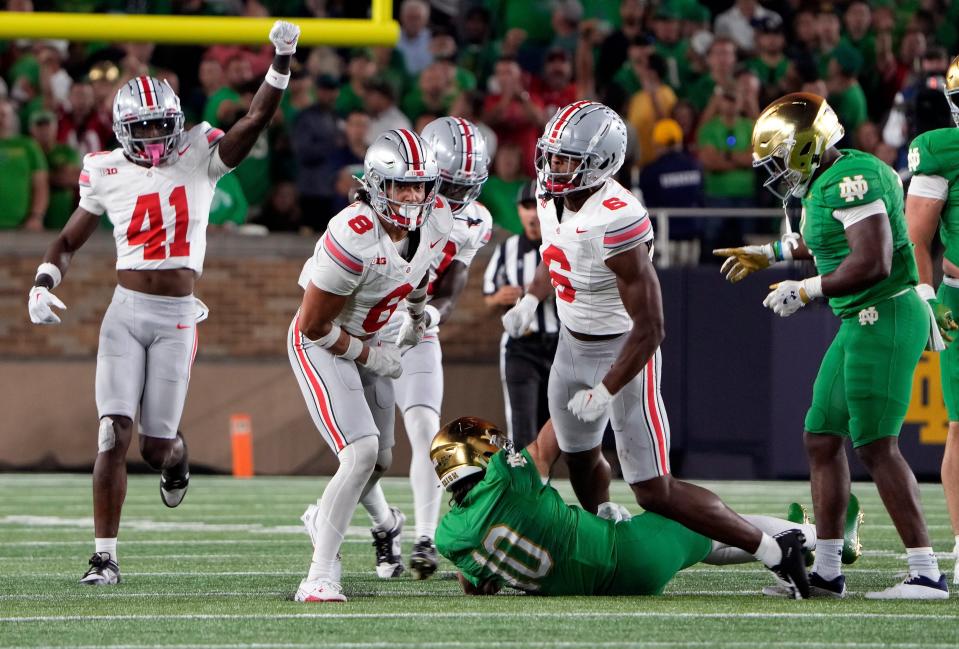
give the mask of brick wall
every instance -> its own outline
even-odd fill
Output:
[[[220,232],[210,232],[204,272],[196,293],[211,309],[210,319],[200,327],[199,359],[244,359],[285,356],[285,333],[303,294],[296,282],[304,260],[312,254],[315,239],[292,235],[246,236]],[[116,283],[114,244],[109,232],[97,232],[74,259],[64,284],[55,291],[68,307],[60,327],[38,327],[30,324],[25,303],[37,266],[54,233],[0,232],[0,358],[89,358],[95,356],[100,322]],[[467,286],[452,317],[441,331],[444,359],[453,362],[496,362],[501,328],[497,317],[487,311],[481,295],[482,274],[493,248],[490,244],[476,257]]]

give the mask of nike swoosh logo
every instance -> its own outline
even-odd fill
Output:
[[[438,240],[436,241],[431,243],[430,246],[431,249],[435,247],[436,245],[442,241],[443,240]]]
[[[576,233],[584,233],[588,231],[588,229],[580,229],[578,226],[576,229]]]
[[[192,328],[188,325],[177,324],[176,327],[178,329],[187,329]]]
[[[189,144],[181,150],[178,151],[179,156],[180,155],[182,155],[193,145]]]

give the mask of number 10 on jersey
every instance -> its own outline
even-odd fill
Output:
[[[132,246],[144,245],[144,260],[164,260],[167,256],[167,232],[163,222],[163,215],[159,193],[152,193],[138,196],[127,232],[128,243]],[[170,193],[168,204],[174,208],[175,216],[173,239],[169,245],[169,257],[188,257],[190,253],[190,244],[187,240],[189,215],[185,186],[178,186]],[[146,220],[146,229],[143,228]]]

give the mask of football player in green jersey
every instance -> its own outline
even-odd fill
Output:
[[[920,284],[917,289],[934,309],[944,339],[950,343],[957,325],[952,316],[959,310],[959,128],[943,128],[925,132],[914,139],[908,151],[908,168],[913,174],[905,201],[905,210],[910,239],[914,242]],[[941,471],[941,477],[955,538],[956,569],[953,574],[953,584],[959,584],[959,345],[952,344],[941,353],[941,380],[949,424]],[[959,57],[955,57],[947,71],[945,93],[955,124],[959,125]],[[932,243],[937,227],[945,250],[942,266],[945,276],[937,294],[932,287],[933,277]]]
[[[722,270],[732,282],[781,259],[812,259],[819,274],[801,281],[785,281],[773,286],[763,304],[782,317],[790,316],[812,300],[825,297],[842,323],[825,355],[813,388],[812,402],[805,419],[804,442],[810,463],[811,487],[818,537],[817,552],[810,581],[814,595],[841,597],[847,592],[840,566],[843,522],[851,482],[844,446],[847,436],[875,482],[881,498],[906,546],[909,572],[905,580],[888,589],[865,594],[872,599],[948,599],[948,588],[933,552],[921,507],[916,479],[898,448],[898,436],[910,401],[913,373],[928,339],[940,334],[932,311],[915,290],[918,276],[904,217],[902,185],[897,173],[877,158],[861,151],[834,148],[845,132],[836,115],[823,98],[809,93],[791,93],[771,103],[756,120],[752,142],[755,167],[764,167],[771,175],[764,185],[783,199],[801,197],[803,213],[799,236],[789,235],[775,243],[714,251],[727,258]]]
[[[549,470],[561,454],[549,422],[536,440],[520,452],[514,451],[505,434],[489,422],[468,416],[449,423],[434,437],[429,454],[440,481],[452,494],[451,510],[441,520],[436,537],[437,549],[460,569],[460,581],[467,594],[494,594],[503,584],[541,595],[658,595],[677,572],[698,562],[725,564],[755,561],[753,554],[712,540],[650,511],[630,519],[608,520],[567,504],[548,482]],[[815,527],[764,516],[744,516],[750,522],[775,538],[783,553],[783,561],[772,570],[781,583],[804,582],[803,552],[815,549]],[[850,533],[850,552],[858,553],[858,521]]]

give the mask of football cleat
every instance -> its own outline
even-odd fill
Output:
[[[941,573],[938,582],[914,572],[910,572],[909,576],[902,582],[884,590],[865,593],[865,599],[888,600],[893,599],[926,600],[948,599],[949,595],[947,583],[945,575]]]
[[[827,581],[814,572],[809,575],[810,591],[810,597],[815,598],[845,598],[847,592],[845,586],[845,577],[841,575],[831,581]],[[794,588],[791,586],[778,585],[764,588],[763,587],[762,593],[767,596],[778,597],[794,597]]]
[[[791,597],[795,599],[804,599],[809,597],[810,589],[808,576],[806,572],[803,557],[803,544],[806,537],[798,530],[793,529],[782,532],[773,536],[782,551],[782,558],[779,564],[770,569],[783,587],[792,589]]]
[[[98,552],[93,554],[89,561],[89,567],[80,580],[81,584],[97,586],[118,584],[121,580],[118,564],[112,559],[110,554],[106,552]]]
[[[798,524],[809,524],[809,520],[808,513],[805,507],[799,503],[794,502],[788,506],[786,519],[790,522]],[[815,549],[804,548],[804,562],[806,567],[811,567],[815,559]]]
[[[858,499],[854,494],[850,493],[847,507],[841,560],[842,564],[852,564],[862,555],[862,549],[859,532],[864,518]]]
[[[394,517],[395,525],[391,530],[384,530],[370,529],[373,536],[373,545],[376,555],[376,574],[382,579],[390,579],[399,576],[404,570],[401,554],[401,544],[400,535],[406,518],[398,508],[390,507]]]
[[[298,602],[343,602],[347,601],[346,596],[342,594],[342,589],[340,584],[329,579],[320,578],[315,580],[309,581],[305,579],[301,582],[296,592],[294,599]]]
[[[181,504],[187,492],[190,478],[186,443],[182,434],[178,430],[177,435],[183,443],[184,455],[183,461],[177,466],[170,469],[161,471],[160,484],[160,491],[161,499],[167,507],[174,508]]]
[[[426,536],[420,536],[418,540],[414,545],[410,559],[410,568],[415,578],[419,580],[423,580],[428,578],[434,574],[438,566],[438,557],[436,548],[432,539]]]

